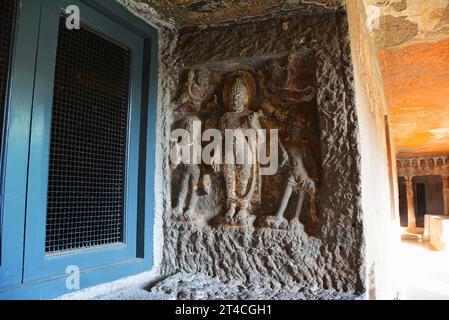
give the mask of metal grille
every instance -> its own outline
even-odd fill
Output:
[[[9,67],[10,65],[10,58],[12,39],[12,33],[14,17],[15,5],[15,0],[0,0],[0,133],[3,133],[4,117],[5,109],[7,92]]]
[[[127,120],[128,116],[128,98],[130,71],[130,50],[83,26],[78,30],[68,30],[65,26],[65,18],[61,17],[60,22],[54,88],[47,208],[46,239],[46,253],[52,253],[108,245],[123,242],[125,188]]]

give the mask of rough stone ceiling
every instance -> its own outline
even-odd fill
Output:
[[[365,0],[366,5],[377,5],[381,10],[380,28],[371,32],[377,46],[379,61],[382,73],[385,94],[390,113],[390,119],[398,155],[410,155],[440,153],[449,153],[449,0]]]
[[[379,50],[382,50],[394,47],[410,45],[419,42],[436,42],[447,38],[449,34],[449,0],[365,0],[367,5],[375,5],[379,7],[381,12],[380,29],[373,29],[373,35]]]
[[[449,26],[449,0],[361,0],[367,5],[376,5],[381,11],[380,28],[373,30],[372,35],[377,47],[387,103],[390,111],[390,121],[398,154],[409,155],[435,153],[449,153],[449,89]],[[223,24],[230,22],[242,22],[247,19],[296,10],[302,10],[306,15],[311,4],[325,8],[342,8],[346,0],[117,0],[124,3],[139,3],[142,9],[157,13],[161,20],[177,28]]]
[[[171,22],[179,28],[195,25],[211,25],[240,20],[244,18],[262,16],[270,13],[290,10],[301,9],[304,5],[313,3],[332,8],[342,7],[343,0],[137,0],[147,4],[158,12],[167,21]]]

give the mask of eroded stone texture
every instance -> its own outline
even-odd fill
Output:
[[[164,83],[169,84],[171,103],[162,107],[168,112],[160,115],[166,123],[170,121],[172,129],[180,115],[176,110],[180,105],[174,102],[185,82],[185,73],[204,67],[212,73],[213,93],[203,104],[205,114],[201,115],[208,127],[216,127],[225,110],[222,86],[229,73],[245,71],[251,73],[256,82],[258,99],[270,102],[274,108],[272,116],[282,109],[274,93],[264,97],[260,72],[268,61],[281,61],[294,54],[305,55],[305,51],[314,53],[307,65],[298,69],[302,75],[313,64],[315,96],[311,109],[316,119],[316,129],[309,129],[316,141],[309,140],[313,148],[318,147],[317,166],[319,170],[319,187],[317,195],[317,224],[310,220],[311,206],[304,204],[302,219],[294,219],[286,212],[289,223],[287,228],[263,227],[256,222],[245,224],[214,223],[214,218],[226,212],[225,178],[222,171],[215,173],[207,166],[200,166],[201,176],[210,176],[209,192],[200,184],[196,215],[206,219],[197,219],[190,216],[180,219],[172,215],[179,193],[176,189],[183,174],[171,170],[167,157],[163,166],[170,182],[165,185],[167,201],[163,218],[164,240],[162,274],[169,275],[180,272],[199,273],[225,282],[236,281],[243,284],[264,287],[301,288],[317,294],[323,290],[353,297],[365,293],[365,273],[363,231],[360,202],[360,159],[357,141],[358,128],[353,95],[352,75],[346,17],[342,12],[331,10],[324,14],[320,6],[321,14],[313,16],[293,15],[287,17],[207,29],[185,29],[180,32],[173,59],[161,62],[170,70],[168,79]],[[257,218],[275,215],[290,172],[282,167],[277,175],[264,178],[265,191],[261,192],[261,204],[251,206],[250,214]],[[250,108],[255,112],[261,108],[265,118],[269,118],[267,110],[257,103]],[[168,135],[166,130],[161,149],[168,151]],[[293,200],[290,212],[295,210]]]
[[[269,16],[275,14],[281,14],[286,11],[298,10],[304,13],[309,11],[309,4],[318,4],[324,8],[340,8],[344,5],[342,0],[247,0],[243,1],[225,0],[135,0],[149,7],[150,7],[167,20],[172,21],[179,28],[190,26],[200,25],[204,26],[222,24],[235,21],[243,22],[249,18]]]
[[[391,4],[391,5],[395,11],[400,12],[401,12],[407,9],[407,0],[402,0],[399,2],[395,2]]]
[[[225,284],[217,279],[204,276],[200,274],[176,274],[162,281],[151,288],[151,294],[162,296],[165,299],[188,300],[233,300],[237,299],[248,300],[337,300],[360,299],[363,297],[342,293],[337,293],[332,290],[313,290],[309,288],[298,287],[290,288],[287,290],[279,286],[263,287],[257,284],[247,284],[237,281],[231,281]]]
[[[386,48],[389,46],[398,46],[407,42],[414,38],[419,32],[418,25],[410,21],[405,17],[382,16],[379,23],[389,30],[393,31],[387,33],[382,31],[376,30],[374,33],[374,37],[379,49],[381,50]]]
[[[449,0],[434,0],[430,1],[412,0],[362,0],[361,3],[379,8],[381,17],[380,22],[380,28],[371,30],[374,34],[379,50],[382,50],[419,43],[437,42],[446,39],[448,35],[449,21],[447,13],[449,9]]]

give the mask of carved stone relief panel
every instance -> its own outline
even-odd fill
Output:
[[[319,226],[320,154],[315,55],[314,50],[305,48],[291,54],[282,56],[260,57],[248,60],[217,63],[190,68],[184,71],[178,93],[173,101],[174,122],[171,130],[184,129],[189,137],[183,146],[179,138],[172,139],[172,220],[176,222],[243,228],[268,228],[276,230],[288,230],[293,224],[301,228],[304,224],[312,234]],[[243,162],[239,160],[239,151],[236,146],[237,137],[243,137],[246,147]],[[220,137],[218,143],[206,134],[213,128]],[[188,156],[181,155],[177,158],[190,161],[174,161],[176,152],[189,150]],[[233,131],[231,153],[227,152],[229,147],[228,130]],[[264,174],[264,169],[274,163],[275,170]],[[208,162],[204,157],[205,153],[211,156],[212,160]],[[216,142],[216,148],[211,148],[211,142]],[[266,148],[260,153],[261,144]],[[255,133],[251,138],[249,132]]]
[[[409,177],[430,175],[434,175],[449,176],[449,155],[445,154],[440,155],[426,155],[418,156],[398,157],[397,162],[398,176]]]
[[[361,202],[360,161],[357,118],[346,16],[335,11],[328,14],[308,16],[295,15],[288,19],[270,19],[264,22],[194,30],[184,30],[180,33],[173,59],[164,61],[166,65],[174,62],[164,91],[167,95],[161,119],[170,123],[171,128],[165,128],[161,144],[165,152],[168,148],[168,133],[192,123],[190,135],[196,137],[194,130],[199,119],[202,139],[193,138],[183,145],[195,145],[191,140],[199,140],[203,155],[210,152],[212,161],[185,163],[164,162],[165,194],[171,193],[163,218],[164,244],[161,265],[162,275],[170,275],[180,272],[206,275],[224,281],[238,281],[283,290],[325,290],[358,294],[364,293],[364,272],[363,220]],[[237,162],[234,167],[226,161],[227,155],[210,146],[216,133],[223,138],[217,144],[226,150],[226,128],[239,132],[257,128],[267,134],[252,141],[249,135],[244,135],[247,147],[244,156],[254,155],[253,142],[270,141],[277,135],[279,142],[274,149],[266,142],[266,158],[276,155],[278,161],[275,173],[267,174],[268,165],[259,151],[253,158],[260,160],[246,165]],[[170,138],[170,149],[176,154],[178,140]],[[199,156],[193,151],[192,158]],[[284,26],[288,20],[288,31]]]

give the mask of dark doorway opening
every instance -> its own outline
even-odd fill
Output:
[[[399,201],[399,203],[400,223],[401,227],[407,227],[408,225],[408,214],[407,209],[408,211],[407,202],[407,197],[405,179],[404,177],[399,177],[398,180]]]
[[[424,183],[417,183],[416,186],[416,200],[417,204],[416,209],[416,217],[417,225],[421,227],[423,227],[424,221],[424,217],[427,212],[426,191],[426,184]]]
[[[420,215],[425,215],[426,213],[426,191],[425,184],[423,183],[417,183],[416,187],[417,189],[417,214]]]

